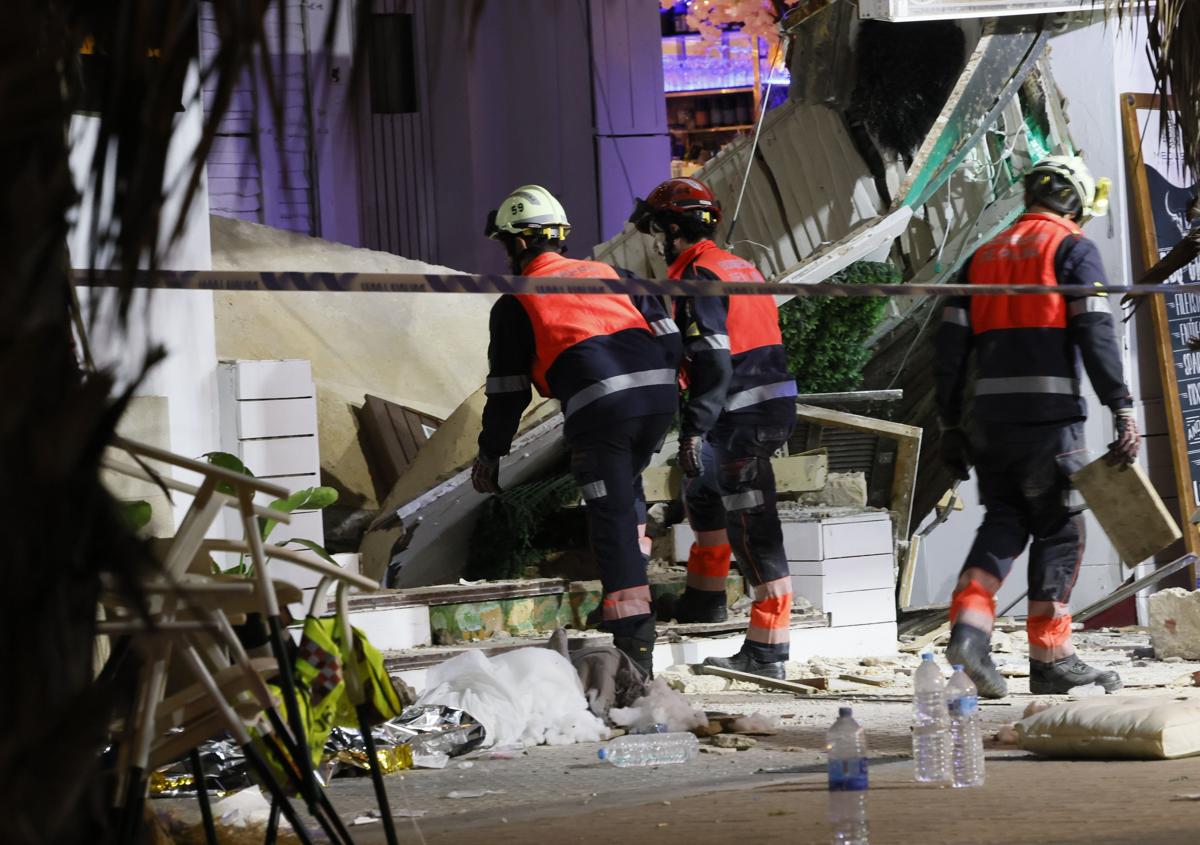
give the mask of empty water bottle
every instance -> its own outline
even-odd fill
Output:
[[[598,751],[598,757],[619,767],[648,766],[678,763],[683,763],[695,757],[699,750],[698,740],[693,734],[684,732],[668,733],[632,734],[617,738]]]
[[[946,696],[946,685],[941,672],[931,653],[925,653],[920,666],[914,674],[914,701],[913,705],[914,721],[912,737],[915,778],[918,782],[931,783],[945,783],[950,781],[950,727]]]
[[[984,785],[984,759],[981,728],[979,722],[979,707],[976,687],[963,670],[961,665],[955,665],[953,674],[947,686],[947,703],[949,714],[952,751],[952,786],[957,787],[971,787]]]
[[[832,841],[841,845],[868,845],[868,829],[866,809],[866,798],[868,786],[866,731],[853,719],[851,707],[840,707],[838,718],[828,731],[826,746],[828,765],[829,816],[833,834]]]

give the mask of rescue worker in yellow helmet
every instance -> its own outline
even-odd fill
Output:
[[[1116,436],[1107,453],[1113,463],[1133,463],[1138,455],[1139,438],[1107,296],[1058,295],[1057,285],[1104,285],[1107,280],[1095,245],[1083,235],[1080,224],[1107,211],[1106,190],[1100,190],[1080,157],[1055,155],[1038,162],[1024,180],[1026,211],[1015,224],[976,251],[963,270],[964,283],[1043,285],[1047,293],[947,298],[936,342],[935,379],[941,426],[941,458],[956,475],[965,479],[973,462],[985,515],[962,569],[951,607],[952,632],[946,658],[962,665],[984,698],[1004,697],[1008,687],[990,658],[990,637],[995,614],[995,596],[1017,557],[1029,546],[1027,629],[1030,647],[1030,690],[1035,694],[1064,694],[1074,687],[1097,683],[1110,693],[1122,687],[1118,673],[1090,667],[1077,657],[1071,641],[1070,594],[1078,573],[1084,546],[1082,504],[1068,477],[1087,460],[1083,434],[1087,408],[1080,389],[1080,361],[1100,401],[1111,409]],[[973,354],[976,362],[973,408],[967,419],[968,363]]]

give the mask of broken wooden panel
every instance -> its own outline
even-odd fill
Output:
[[[441,419],[369,394],[364,397],[364,404],[358,411],[360,431],[368,461],[368,466],[378,499],[382,501],[415,460],[418,451],[429,439],[442,423]]]
[[[831,472],[865,472],[870,492],[886,483],[886,500],[875,505],[889,508],[895,515],[896,537],[906,539],[909,532],[922,430],[918,427],[807,405],[798,405],[797,424],[790,446],[801,449],[822,447],[829,451]]]

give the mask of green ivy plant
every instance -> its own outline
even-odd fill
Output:
[[[858,389],[862,381],[862,372],[872,353],[864,343],[883,316],[886,302],[883,297],[796,297],[779,308],[779,321],[790,371],[795,375],[799,393],[845,392]],[[855,284],[895,284],[901,281],[900,272],[892,264],[861,261],[852,264],[831,278],[832,282]]]
[[[338,491],[328,486],[316,486],[298,490],[285,498],[272,501],[267,507],[285,514],[300,510],[322,510],[338,500]],[[253,477],[254,475],[237,456],[223,452],[210,452],[202,456],[211,464],[233,472]],[[285,546],[294,544],[308,549],[329,562],[337,565],[324,547],[314,541],[301,538],[292,538],[281,544]],[[257,520],[261,538],[265,542],[279,523],[277,519],[259,516]],[[252,564],[246,555],[242,555],[237,565],[224,571],[228,573],[247,574]],[[216,488],[218,492],[234,495],[233,486],[227,483],[219,483]]]

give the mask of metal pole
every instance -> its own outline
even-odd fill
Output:
[[[208,795],[205,775],[201,756],[197,748],[193,748],[190,754],[191,765],[205,833],[205,837],[207,845],[217,845],[218,841],[216,834],[214,821]]]

